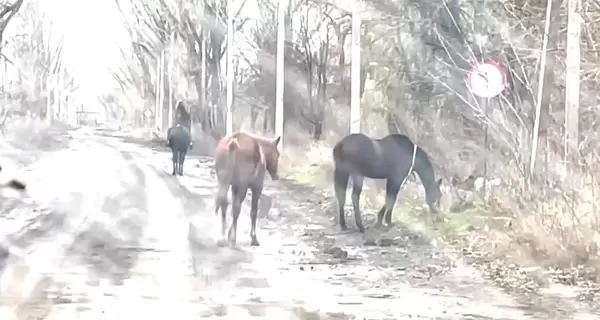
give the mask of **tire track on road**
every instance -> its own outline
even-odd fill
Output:
[[[48,318],[57,313],[62,316],[73,316],[72,308],[60,308],[55,305],[76,303],[80,305],[88,303],[86,294],[79,292],[87,277],[73,277],[64,270],[83,272],[79,255],[75,255],[77,248],[82,246],[82,234],[89,233],[90,227],[95,225],[94,220],[98,208],[104,200],[97,184],[88,185],[86,178],[94,180],[94,175],[90,176],[85,165],[106,157],[105,150],[98,150],[96,145],[85,140],[72,141],[71,149],[58,154],[52,159],[43,160],[31,171],[44,177],[44,182],[33,183],[33,193],[49,205],[49,222],[63,217],[65,221],[49,230],[44,230],[48,225],[42,225],[31,232],[42,232],[31,240],[26,251],[14,254],[8,271],[4,273],[3,283],[10,287],[17,287],[21,290],[8,290],[7,295],[14,295],[7,307],[13,315],[5,315],[9,318],[15,316],[20,320],[29,317],[40,318]],[[97,168],[90,172],[99,173],[96,177],[101,176],[103,172]],[[80,201],[74,201],[73,195],[81,194]],[[70,278],[77,278],[79,283],[73,283]],[[74,292],[64,292],[67,289]]]

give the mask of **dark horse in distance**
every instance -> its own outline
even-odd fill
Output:
[[[215,156],[215,169],[219,187],[215,205],[216,215],[221,209],[222,235],[222,240],[219,241],[219,245],[229,244],[235,247],[236,241],[237,224],[242,204],[246,196],[248,188],[252,191],[251,208],[250,212],[251,218],[251,246],[259,246],[256,233],[256,225],[258,214],[258,202],[261,196],[264,184],[265,175],[267,171],[273,180],[278,180],[278,165],[280,153],[277,148],[281,138],[270,139],[246,133],[235,133],[220,139],[217,145]],[[232,215],[233,219],[227,233],[227,239],[225,239],[226,225],[226,214],[228,206],[227,196],[230,186],[232,190]]]
[[[387,226],[392,226],[392,211],[399,191],[413,171],[417,173],[425,189],[426,195],[426,201],[432,212],[436,212],[441,198],[440,184],[442,179],[435,181],[435,176],[432,164],[427,154],[406,136],[399,134],[392,134],[380,139],[373,139],[363,134],[350,134],[337,143],[333,150],[333,155],[335,168],[334,175],[334,187],[338,204],[339,222],[342,230],[347,229],[344,214],[344,209],[348,179],[352,178],[353,186],[352,195],[355,223],[360,232],[364,232],[359,206],[359,201],[365,177],[377,179],[386,179],[386,197],[385,204],[378,213],[376,227],[382,227],[384,215]]]
[[[191,134],[191,117],[184,104],[182,101],[178,101],[176,105],[175,114],[175,119],[174,123],[176,124],[180,124],[186,127],[187,127]]]
[[[172,158],[173,168],[172,175],[183,175],[183,166],[188,149],[192,149],[191,122],[191,118],[185,107],[181,101],[179,101],[176,108],[174,125],[168,129],[167,136],[168,145],[171,149],[172,153]]]

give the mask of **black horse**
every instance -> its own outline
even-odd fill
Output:
[[[177,174],[181,176],[183,175],[183,163],[184,163],[188,148],[191,148],[191,143],[192,139],[191,134],[188,128],[180,124],[178,124],[173,127],[169,128],[167,134],[168,145],[171,149],[172,153],[172,159],[173,167],[172,176]]]
[[[392,226],[392,211],[399,191],[413,171],[417,173],[425,189],[426,195],[426,201],[432,212],[436,212],[441,198],[440,184],[442,179],[435,181],[435,176],[432,164],[427,154],[410,140],[407,136],[399,134],[392,134],[380,139],[373,139],[363,134],[350,134],[336,144],[333,150],[333,155],[335,168],[334,177],[335,194],[338,202],[339,223],[342,230],[347,229],[344,214],[344,208],[348,181],[351,176],[353,183],[352,200],[356,225],[360,232],[364,232],[359,206],[359,201],[365,177],[377,179],[386,179],[386,199],[385,204],[378,213],[376,227],[382,227],[384,215],[388,226]]]

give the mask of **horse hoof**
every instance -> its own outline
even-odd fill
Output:
[[[390,229],[394,227],[394,223],[392,222],[387,222],[386,224],[386,228]]]
[[[252,239],[251,242],[251,246],[260,246],[259,241],[258,243],[257,239]]]
[[[374,225],[373,226],[374,229],[382,229],[384,227],[383,224],[378,222],[379,223],[377,223]]]
[[[365,228],[363,226],[359,226],[358,229],[360,233],[365,233]]]
[[[217,246],[219,247],[223,247],[227,246],[228,243],[227,240],[223,239],[219,239],[217,242]]]
[[[172,176],[175,176],[177,174],[174,172],[173,171]]]

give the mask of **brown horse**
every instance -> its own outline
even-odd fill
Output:
[[[249,188],[252,192],[251,207],[251,246],[259,246],[256,234],[256,224],[258,213],[258,202],[263,190],[265,174],[267,170],[273,180],[278,180],[278,166],[279,156],[278,145],[281,138],[271,139],[240,132],[222,138],[217,144],[215,156],[215,169],[219,185],[218,193],[216,198],[215,209],[216,215],[221,209],[222,237],[218,245],[223,245],[227,242],[234,247],[236,243],[236,237],[237,223],[242,204]],[[232,190],[232,214],[233,218],[227,234],[227,239],[225,239],[226,223],[226,213],[228,206],[227,195],[230,185]]]

